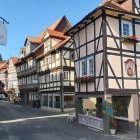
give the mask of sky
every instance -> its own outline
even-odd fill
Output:
[[[7,60],[11,57],[19,57],[19,54],[20,48],[24,46],[24,43],[27,36],[37,37],[44,29],[48,27],[58,19],[64,15],[67,17],[72,26],[74,25],[90,12],[96,8],[103,0],[0,0],[0,17],[2,17],[6,19],[9,23],[10,24],[6,24],[7,32],[7,42],[6,46],[0,45],[0,54],[2,54],[3,60]]]

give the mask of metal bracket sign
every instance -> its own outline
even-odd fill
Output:
[[[0,44],[2,45],[6,45],[7,39],[7,31],[5,26],[3,22],[0,21]]]
[[[7,39],[7,32],[6,27],[4,23],[9,24],[9,22],[7,22],[4,18],[0,17],[0,18],[2,21],[3,22],[0,21],[0,45],[6,45]]]

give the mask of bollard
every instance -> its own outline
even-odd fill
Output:
[[[139,122],[140,120],[138,119],[136,120],[137,130],[137,139],[139,139]]]

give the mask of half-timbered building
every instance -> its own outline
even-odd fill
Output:
[[[41,44],[41,38],[37,37],[27,37],[25,41],[24,46],[20,51],[20,57],[19,61],[15,64],[16,66],[17,71],[18,83],[22,104],[31,105],[35,106],[35,101],[39,100],[38,87],[38,79],[37,72],[36,57],[43,52],[41,50],[41,47],[38,46]]]
[[[74,108],[74,60],[73,47],[73,43],[70,37],[64,35],[64,31],[65,32],[70,29],[71,26],[65,16],[64,16],[57,21],[43,32],[44,35],[42,41],[44,45],[44,53],[37,58],[38,60],[38,65],[39,85],[39,89],[41,96],[41,107],[44,108],[63,111],[67,109],[71,109]]]
[[[8,66],[8,62],[6,61],[1,61],[0,64],[0,98],[6,98],[4,97],[8,95],[7,94],[8,88],[7,89],[8,81],[7,80],[8,74],[7,70]]]
[[[13,90],[15,95],[13,96],[19,96],[18,82],[17,73],[15,65],[18,61],[18,58],[14,57],[12,57],[10,58],[8,63],[9,63],[7,71],[8,73],[8,80],[7,78],[8,84],[8,91]]]
[[[75,75],[76,83],[75,88],[76,96],[77,112],[77,116],[79,123],[102,130],[107,131],[109,130],[109,122],[108,115],[113,116],[117,119],[118,125],[118,129],[134,132],[136,127],[136,120],[140,118],[140,51],[140,0],[104,0],[98,7],[86,16],[79,22],[70,29],[66,34],[72,36],[74,41],[75,51]],[[92,114],[97,117],[92,117],[87,115],[79,114],[78,113],[81,108],[87,109],[88,114]],[[104,112],[105,116],[101,113]]]

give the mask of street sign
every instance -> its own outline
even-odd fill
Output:
[[[0,21],[0,44],[2,45],[6,45],[7,39],[7,32],[6,27],[3,23],[3,22]]]

